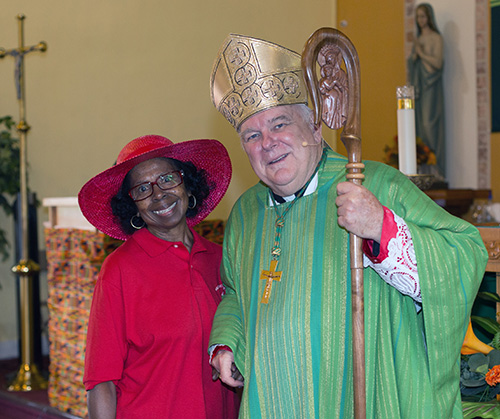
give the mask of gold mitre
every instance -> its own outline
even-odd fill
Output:
[[[238,130],[240,126],[246,119],[259,112],[279,105],[300,104],[307,104],[307,92],[301,69],[301,56],[295,52],[276,44],[259,39],[235,34],[230,34],[223,43],[215,61],[211,76],[210,84],[212,101],[219,112]]]

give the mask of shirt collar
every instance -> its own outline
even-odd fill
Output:
[[[182,242],[172,242],[161,239],[152,234],[147,228],[143,228],[133,234],[131,238],[151,257],[155,257],[169,250],[173,247],[177,248],[181,247],[186,249]],[[190,228],[193,235],[193,245],[191,250],[191,254],[199,252],[208,251],[200,237],[194,230]]]
[[[311,181],[307,187],[303,195],[301,196],[306,196],[311,194],[315,192],[318,186],[318,176],[319,178],[318,172],[316,172]],[[289,196],[281,197],[283,198],[285,202],[289,202],[293,201],[296,197],[296,194],[293,194]],[[273,199],[269,196],[269,205],[272,206],[274,205]]]

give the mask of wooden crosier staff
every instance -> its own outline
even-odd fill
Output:
[[[360,110],[360,87],[359,60],[355,47],[344,34],[334,28],[320,28],[309,38],[305,45],[302,56],[302,66],[305,80],[315,113],[315,126],[320,127],[322,115],[326,124],[331,128],[338,129],[344,126],[341,136],[342,141],[347,149],[348,159],[346,179],[360,186],[365,175],[361,173],[365,165],[361,161]],[[364,327],[364,304],[362,239],[350,232],[351,295],[352,312],[353,356],[354,388],[354,408],[355,418],[359,419],[366,418],[365,350]],[[325,89],[318,80],[316,69],[316,61],[320,63]],[[335,114],[331,123],[325,119],[325,106],[332,106],[337,109],[326,109],[330,113]],[[344,73],[340,66],[340,58],[344,62],[347,74],[347,80],[343,80]],[[326,101],[321,101],[321,94],[325,97]]]
[[[26,121],[24,62],[24,56],[33,51],[46,51],[47,47],[45,41],[30,47],[24,47],[24,27],[23,22],[26,17],[22,14],[18,15],[19,44],[18,48],[7,50],[0,48],[0,59],[9,54],[16,58],[16,87],[20,118],[17,128],[20,138],[20,193],[22,236],[21,260],[12,268],[13,272],[19,275],[20,279],[21,336],[21,366],[16,376],[8,388],[9,391],[28,391],[47,388],[47,383],[40,373],[33,359],[33,324],[32,293],[33,285],[31,275],[39,270],[39,266],[29,258],[28,204],[27,171],[27,133],[30,128]]]

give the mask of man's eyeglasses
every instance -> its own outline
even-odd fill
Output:
[[[146,182],[138,185],[130,189],[128,193],[131,198],[136,202],[143,200],[149,197],[153,194],[153,186],[156,185],[162,190],[168,190],[176,187],[183,183],[183,171],[173,171],[161,175],[153,182]]]

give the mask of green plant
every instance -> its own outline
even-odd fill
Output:
[[[474,316],[474,314],[471,318],[472,322],[476,324],[489,333],[493,335],[491,347],[492,345],[495,349],[500,349],[500,325],[495,319],[488,317]],[[490,292],[479,292],[476,297],[485,301],[500,303],[500,297],[498,294]]]
[[[0,206],[7,215],[11,215],[13,212],[12,198],[20,191],[20,163],[19,140],[11,136],[16,124],[11,116],[0,117]],[[9,245],[4,230],[0,229],[0,254],[5,261],[9,255]]]

